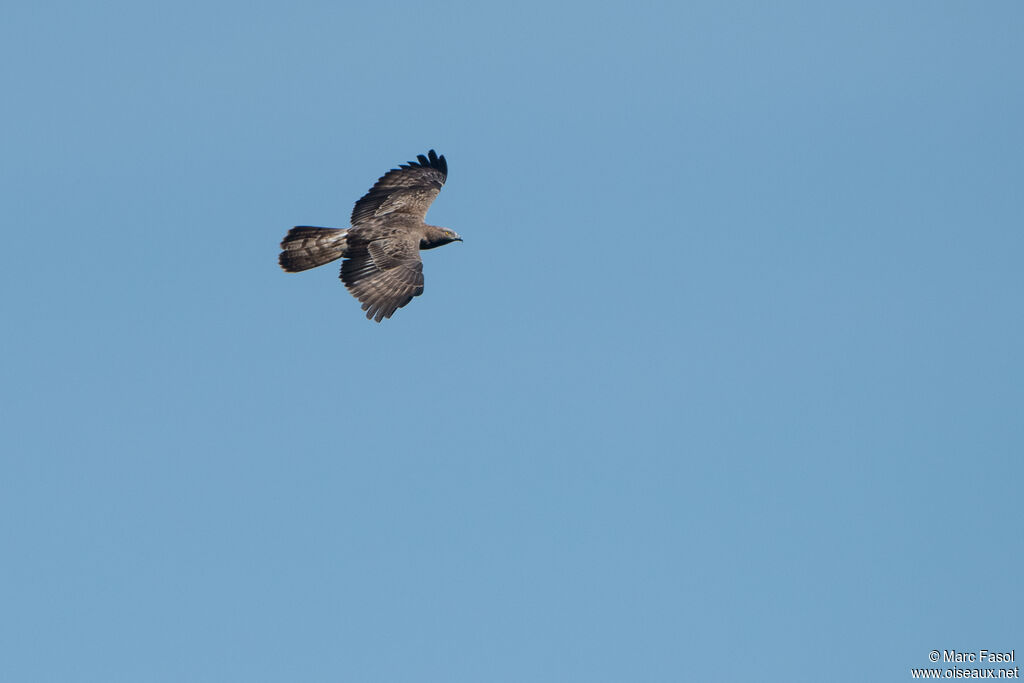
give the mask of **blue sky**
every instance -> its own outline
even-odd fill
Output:
[[[20,3],[4,10],[0,156],[5,221],[0,486],[0,679],[15,681],[848,681],[908,679],[933,650],[1022,650],[1024,308],[1022,155],[1024,11],[1018,3],[569,3]],[[292,224],[345,225],[353,202],[386,170],[432,147],[449,158],[450,178],[427,220],[456,229],[466,241],[425,253],[426,293],[380,325],[366,321],[330,266],[293,276],[276,267],[277,243]]]

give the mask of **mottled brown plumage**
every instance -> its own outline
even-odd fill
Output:
[[[430,150],[428,154],[388,172],[355,204],[351,217],[351,227],[347,229],[296,226],[289,231],[281,244],[280,265],[287,272],[303,271],[344,257],[340,277],[350,292],[361,302],[367,318],[380,322],[423,292],[424,279],[419,251],[462,240],[455,232],[443,227],[428,225],[424,221],[427,210],[440,191],[447,177],[446,158]]]

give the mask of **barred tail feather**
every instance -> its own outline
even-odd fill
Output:
[[[279,264],[286,272],[299,272],[328,263],[344,256],[347,248],[346,229],[340,229],[305,226],[296,226],[289,231],[280,245],[282,250],[279,257]]]

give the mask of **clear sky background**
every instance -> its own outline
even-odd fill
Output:
[[[567,3],[395,2],[252,3],[18,2],[3,8],[0,166],[4,232],[0,510],[0,680],[21,682],[428,681],[906,681],[933,649],[1023,651],[1024,335],[1024,6],[1016,2]],[[353,202],[386,170],[434,147],[449,158],[450,177],[427,220],[456,229],[466,241],[424,254],[426,292],[383,324],[369,323],[338,280],[336,264],[293,276],[277,269],[277,243],[292,224],[346,225]]]

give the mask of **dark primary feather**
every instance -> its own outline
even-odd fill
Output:
[[[356,227],[372,218],[395,214],[405,214],[422,222],[430,205],[437,196],[447,177],[447,165],[444,155],[438,156],[434,150],[430,150],[427,156],[417,155],[418,161],[411,161],[390,171],[380,178],[366,194],[356,202],[351,215],[351,224]]]

